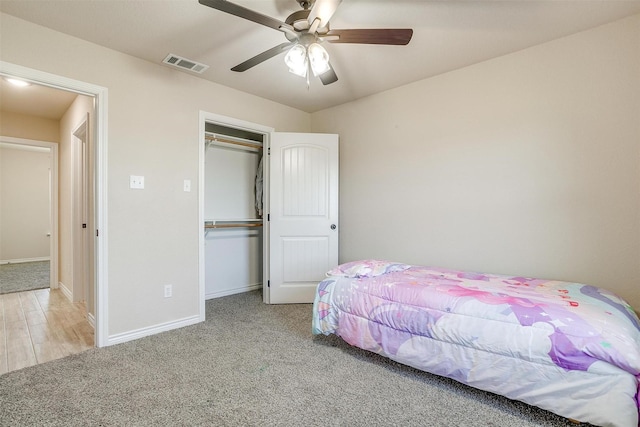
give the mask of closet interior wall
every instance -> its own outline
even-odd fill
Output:
[[[256,203],[256,178],[262,154],[263,135],[207,123],[205,138],[205,222],[204,226],[205,240],[205,298],[209,299],[253,290],[262,288],[263,254],[263,222]]]

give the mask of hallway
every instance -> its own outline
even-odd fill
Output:
[[[71,303],[60,290],[47,289],[43,289],[5,294],[0,295],[0,374],[71,355],[94,347],[94,330],[87,320],[86,312],[84,303]]]

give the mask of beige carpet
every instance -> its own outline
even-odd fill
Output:
[[[50,265],[49,261],[38,261],[34,262],[3,264],[0,265],[0,294],[46,288],[50,286]]]
[[[545,426],[576,426],[564,419],[539,409],[478,390],[392,362],[379,356],[351,347],[335,336],[311,336],[311,305],[264,305],[258,291],[206,301],[207,322],[114,346],[89,350],[83,353],[0,376],[0,426],[362,426],[505,426],[522,427]]]

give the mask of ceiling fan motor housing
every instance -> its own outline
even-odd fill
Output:
[[[292,26],[298,34],[298,37],[289,33],[285,33],[286,38],[290,41],[300,40],[300,42],[304,44],[303,37],[306,34],[310,34],[308,30],[310,26],[308,21],[308,17],[310,13],[310,9],[305,9],[293,13],[286,18],[285,23]],[[319,37],[329,32],[329,22],[324,27],[318,28],[315,32]],[[314,41],[317,39],[314,35]]]
[[[297,0],[301,7],[306,10],[311,9],[315,1],[316,0]]]

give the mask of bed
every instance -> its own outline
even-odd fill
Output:
[[[379,260],[365,260],[343,264],[331,270],[317,288],[314,301],[312,326],[314,334],[335,334],[351,345],[380,354],[401,363],[545,409],[569,419],[601,426],[637,427],[640,402],[638,391],[640,376],[640,321],[630,305],[617,296],[605,290],[584,284],[448,270]]]

